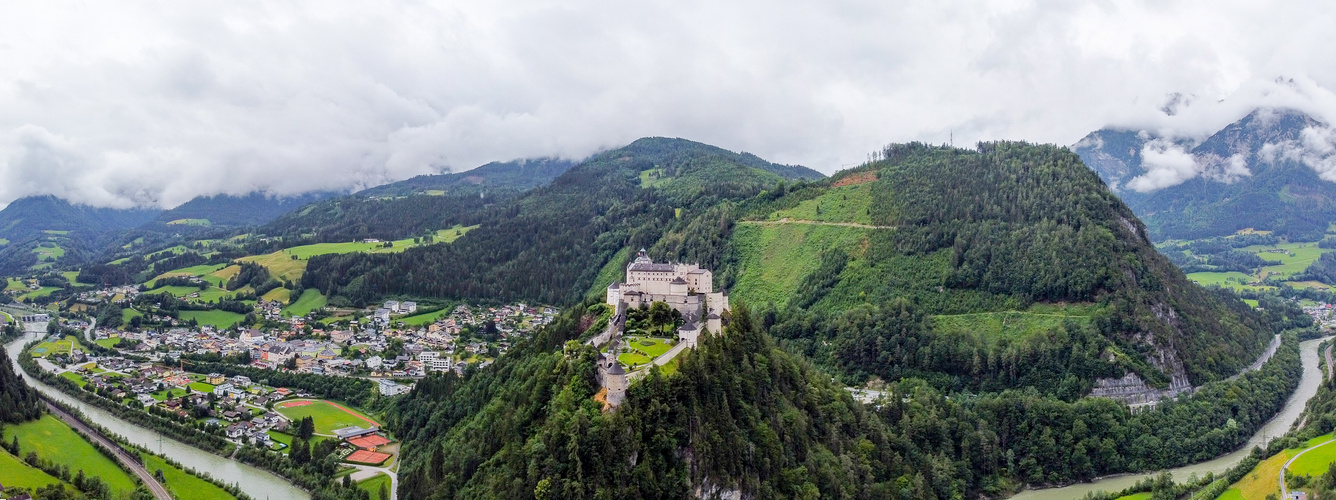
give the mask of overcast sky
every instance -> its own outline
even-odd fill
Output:
[[[1297,106],[1329,122],[1336,118],[1336,9],[1331,2],[1187,1],[1076,2],[698,1],[587,2],[522,1],[376,2],[69,2],[42,0],[5,3],[0,31],[0,203],[38,193],[101,206],[176,205],[198,195],[260,191],[282,194],[372,185],[445,169],[464,170],[489,161],[541,156],[577,158],[645,136],[683,137],[829,173],[860,162],[885,143],[916,140],[967,145],[979,140],[1014,139],[1069,145],[1104,125],[1147,128],[1183,136],[1206,135],[1260,105]],[[1160,111],[1174,91],[1189,97],[1173,118]]]

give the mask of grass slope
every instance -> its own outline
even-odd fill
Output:
[[[20,443],[20,456],[32,451],[39,456],[70,467],[71,471],[84,470],[85,474],[100,477],[113,491],[125,493],[135,490],[136,481],[109,458],[102,454],[73,430],[54,416],[45,415],[41,419],[14,426],[7,426],[4,430],[4,438],[7,443],[17,435]]]
[[[286,317],[293,316],[304,316],[313,311],[318,310],[326,305],[327,301],[326,297],[317,290],[313,289],[306,289],[298,299],[282,310],[282,314]]]
[[[862,245],[871,230],[851,227],[801,224],[784,224],[768,225],[742,223],[734,230],[732,244],[741,257],[737,270],[738,279],[731,293],[732,298],[751,304],[785,304],[794,293],[803,279],[818,267],[823,251],[834,248],[856,248]]]
[[[228,328],[244,320],[245,316],[241,314],[228,311],[218,310],[209,310],[205,311],[179,311],[179,319],[186,321],[193,319],[202,325],[210,325],[219,328]]]
[[[237,498],[216,485],[186,472],[169,464],[161,458],[147,454],[141,454],[145,467],[151,472],[161,469],[165,480],[164,486],[175,496],[181,500],[225,500]]]

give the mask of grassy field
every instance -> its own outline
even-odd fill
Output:
[[[1217,285],[1225,288],[1229,288],[1235,291],[1259,291],[1274,290],[1276,287],[1268,286],[1260,286],[1248,285],[1247,283],[1257,280],[1252,276],[1238,272],[1198,272],[1185,275],[1191,280],[1203,286]]]
[[[224,268],[226,264],[217,264],[213,265],[201,265],[188,267],[177,269],[163,273],[153,279],[155,280],[170,277],[186,276],[201,277],[209,275],[218,271]]]
[[[391,486],[391,481],[389,477],[383,473],[357,483],[358,488],[369,493],[371,499],[375,500],[379,499],[380,491],[383,485],[387,492]]]
[[[306,289],[297,300],[282,310],[282,314],[286,317],[297,316],[305,316],[311,312],[324,307],[327,301],[325,296],[315,289]]]
[[[272,276],[279,279],[285,279],[295,281],[299,280],[304,272],[307,264],[306,260],[295,260],[283,250],[273,253],[256,256],[245,257],[237,260],[245,262],[252,262],[268,268]]]
[[[198,226],[210,226],[212,222],[207,219],[179,219],[167,222],[167,225],[175,225]]]
[[[365,428],[371,425],[376,425],[373,420],[361,413],[341,405],[337,407],[332,403],[325,401],[314,401],[314,404],[291,407],[280,407],[276,405],[274,409],[294,421],[310,416],[314,418],[316,434],[333,435],[333,430],[351,426],[357,426]]]
[[[193,382],[188,385],[190,389],[201,392],[206,393],[212,393],[215,387],[216,386],[203,382]]]
[[[732,237],[733,246],[741,257],[738,269],[738,280],[731,292],[733,299],[757,306],[769,303],[780,305],[787,303],[805,277],[812,273],[820,264],[822,251],[833,248],[855,248],[865,241],[870,230],[850,227],[795,224],[763,225],[742,223],[737,226]]]
[[[618,355],[618,361],[625,365],[630,369],[634,369],[634,368],[651,362],[652,358],[636,352],[623,352]]]
[[[167,293],[179,298],[188,296],[188,295],[201,292],[201,288],[182,286],[163,286],[149,289],[145,294],[156,294]]]
[[[1037,304],[1026,311],[1008,311],[932,316],[933,332],[948,334],[984,334],[987,339],[994,340],[1005,337],[1014,339],[1027,337],[1032,334],[1058,329],[1066,321],[1070,320],[1082,324],[1089,324],[1092,311],[1096,308],[1090,305],[1060,306]]]
[[[666,185],[672,181],[672,177],[665,177],[666,173],[664,169],[647,169],[639,173],[640,185],[643,188],[647,188],[660,187]]]
[[[16,298],[20,301],[46,297],[59,290],[61,288],[45,286],[38,289],[21,295]]]
[[[652,358],[656,358],[670,350],[673,346],[668,344],[668,340],[660,339],[640,337],[628,337],[627,340],[630,348],[640,352]]]
[[[103,347],[110,348],[114,348],[120,343],[121,339],[119,338],[108,338],[104,339],[100,339],[95,341],[95,343]]]
[[[283,303],[287,303],[291,297],[292,290],[279,287],[267,292],[263,296],[259,297],[263,300],[276,301]]]
[[[439,319],[447,316],[452,312],[453,308],[447,307],[436,311],[412,315],[397,320],[403,322],[408,326],[421,326],[433,323]]]
[[[46,242],[42,242],[31,251],[37,254],[38,261],[47,262],[57,260],[65,255],[66,251],[56,243]]]
[[[70,371],[60,373],[60,377],[68,379],[74,382],[82,388],[86,386],[88,382],[83,376],[77,373]]]
[[[229,328],[245,319],[244,315],[228,311],[218,310],[210,310],[206,311],[179,311],[179,319],[186,321],[193,319],[201,325],[210,325],[219,328]]]
[[[822,195],[810,200],[803,201],[793,208],[774,212],[768,218],[773,221],[785,218],[796,220],[857,223],[872,225],[869,209],[872,201],[871,184],[866,183],[832,188]]]
[[[145,468],[151,472],[161,469],[165,480],[164,486],[174,494],[179,500],[221,500],[234,499],[237,498],[216,485],[188,473],[169,464],[161,458],[148,454],[141,454]]]
[[[137,317],[142,317],[143,313],[133,309],[129,308],[122,309],[122,319],[123,323],[128,324],[132,318]]]
[[[1118,498],[1115,500],[1149,500],[1153,497],[1151,492],[1144,492],[1130,495],[1126,495]]]
[[[1262,499],[1271,494],[1279,495],[1278,475],[1285,462],[1297,452],[1293,450],[1284,450],[1260,463],[1242,479],[1233,485],[1220,498]]]
[[[236,265],[232,265],[220,269],[208,275],[209,278],[215,278],[224,283],[240,272],[240,266]]]
[[[1305,453],[1294,462],[1288,469],[1291,474],[1312,476],[1316,477],[1326,473],[1330,464],[1336,462],[1336,442],[1332,442],[1314,449]],[[1326,436],[1329,440],[1331,436]]]
[[[299,246],[286,249],[283,252],[290,256],[294,255],[303,260],[315,256],[329,254],[339,254],[359,252],[374,253],[389,253],[400,252],[419,245],[412,238],[393,241],[391,247],[384,247],[382,243],[347,242],[343,243],[324,243]],[[478,226],[466,226],[458,225],[451,228],[437,231],[435,234],[433,243],[450,243]]]
[[[1258,271],[1261,278],[1269,275],[1278,274],[1286,278],[1302,272],[1324,252],[1319,248],[1316,242],[1308,243],[1284,243],[1272,246],[1253,246],[1245,247],[1239,250],[1257,253],[1262,259],[1281,261],[1280,265],[1263,267]],[[1266,250],[1282,250],[1288,253],[1270,252]]]
[[[45,415],[39,420],[18,425],[4,427],[4,439],[7,443],[17,435],[20,443],[20,457],[33,450],[39,456],[68,466],[73,473],[82,468],[87,475],[100,477],[115,492],[129,492],[135,489],[136,481],[109,458],[103,455],[68,426],[53,416]]]
[[[33,352],[39,357],[44,357],[54,354],[69,354],[74,347],[86,351],[86,350],[75,336],[67,336],[63,339],[55,342],[44,342],[34,347]]]
[[[0,449],[0,483],[7,488],[18,487],[35,489],[52,484],[67,484],[39,469],[29,466],[20,459]]]

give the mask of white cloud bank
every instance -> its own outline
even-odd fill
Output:
[[[1236,120],[1256,105],[1290,105],[1335,124],[1336,52],[1336,5],[1314,1],[1273,4],[1239,1],[961,2],[882,2],[863,0],[822,2],[622,2],[345,1],[124,3],[21,0],[6,4],[0,31],[0,204],[26,195],[51,194],[102,206],[175,205],[198,195],[259,190],[282,194],[368,185],[446,169],[464,170],[492,160],[552,155],[576,158],[648,135],[680,136],[828,172],[856,163],[886,142],[1013,139],[1069,144],[1106,124],[1169,132],[1166,136],[1200,136]],[[1151,187],[1192,173],[1168,147],[1154,176],[1139,182]],[[1171,117],[1161,110],[1173,92],[1182,93]]]

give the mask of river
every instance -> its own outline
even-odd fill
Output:
[[[86,404],[31,377],[25,377],[26,381],[37,390],[51,398],[77,408],[90,420],[123,437],[130,442],[148,449],[157,451],[181,464],[209,474],[220,481],[239,485],[241,490],[255,499],[292,499],[309,500],[309,494],[278,476],[266,471],[186,445],[153,431],[132,424],[96,407]],[[16,360],[24,344],[45,334],[45,324],[36,324],[37,331],[30,330],[25,338],[8,344],[6,348],[11,358]],[[15,369],[22,373],[22,368],[15,363]]]
[[[1234,452],[1211,460],[1169,470],[1176,480],[1184,480],[1194,473],[1200,477],[1209,472],[1219,475],[1246,457],[1254,446],[1264,446],[1271,439],[1285,434],[1297,420],[1303,411],[1308,400],[1315,395],[1323,380],[1323,375],[1319,366],[1318,346],[1325,338],[1300,343],[1303,372],[1297,389],[1290,397],[1281,411],[1254,434],[1242,448]],[[1083,497],[1088,493],[1100,491],[1115,492],[1132,486],[1138,481],[1157,475],[1158,471],[1152,473],[1121,475],[1059,488],[1027,490],[1010,498],[1014,500],[1066,500]]]

